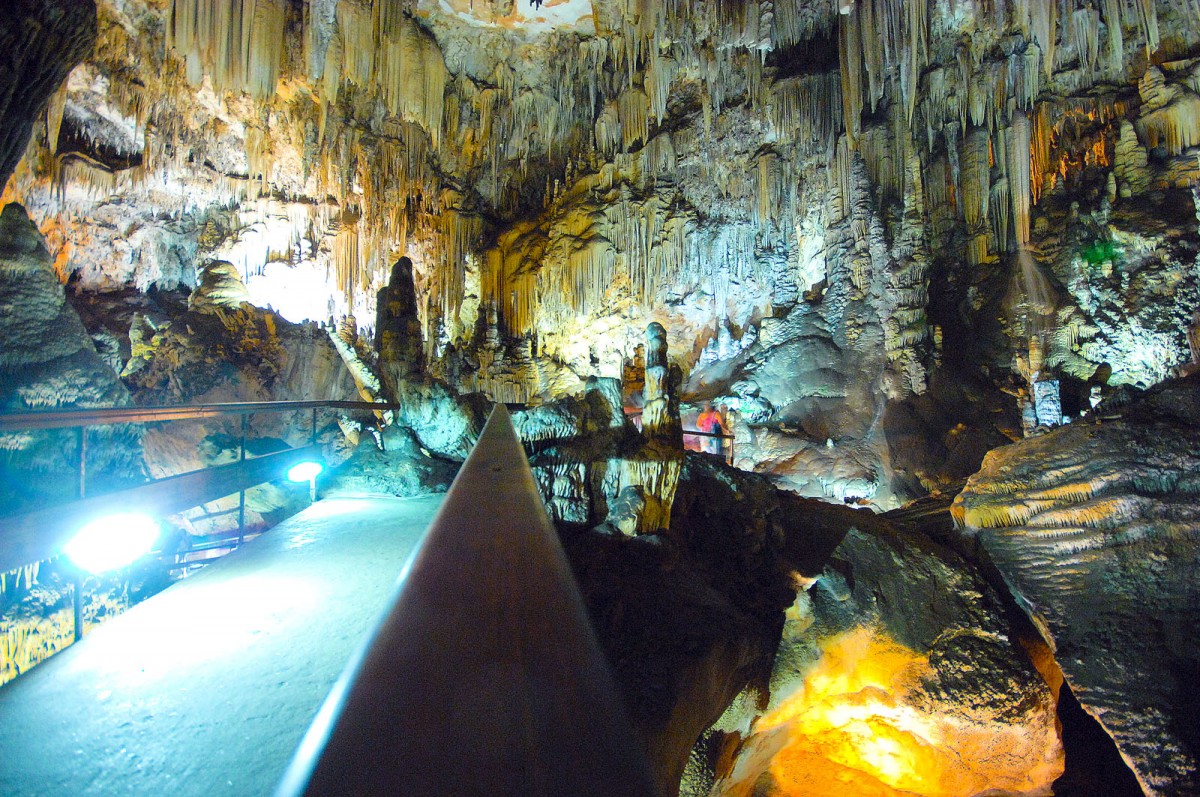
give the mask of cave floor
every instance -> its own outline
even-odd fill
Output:
[[[92,630],[83,640],[0,689],[0,795],[269,795],[339,673],[387,604],[403,566],[441,504],[442,495],[408,499],[372,497],[324,499],[217,562]]]

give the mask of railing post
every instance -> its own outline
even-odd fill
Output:
[[[73,642],[79,642],[83,636],[82,599],[82,588],[83,580],[82,575],[76,574],[72,583],[73,637]],[[79,431],[79,471],[78,496],[80,500],[86,498],[87,426],[80,426]]]
[[[245,498],[246,492],[244,488],[239,492],[238,533],[238,545],[239,547],[244,543],[245,521]],[[246,442],[248,422],[248,414],[241,414],[241,422],[239,456],[239,462],[243,462],[246,457]]]
[[[81,426],[79,430],[79,467],[78,498],[82,499],[86,497],[86,472],[87,450],[87,426]]]

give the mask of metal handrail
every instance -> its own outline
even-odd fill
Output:
[[[15,515],[0,517],[0,571],[7,571],[27,564],[52,558],[77,529],[90,519],[133,509],[159,518],[239,492],[247,487],[280,478],[289,466],[320,454],[314,446],[287,449],[267,455],[168,477],[121,490]]]
[[[355,401],[315,400],[103,408],[73,408],[0,414],[0,432],[77,428],[79,432],[78,495],[75,501],[12,515],[0,516],[0,570],[10,569],[55,556],[63,543],[84,519],[134,506],[151,513],[169,514],[228,495],[239,493],[239,534],[244,530],[245,488],[273,479],[298,460],[315,454],[316,414],[319,409],[340,409],[374,411],[396,409],[397,405]],[[99,425],[162,422],[216,417],[235,416],[243,417],[238,462],[164,478],[98,496],[87,496],[87,427]],[[311,410],[313,416],[309,447],[290,449],[262,457],[246,458],[246,417],[252,413],[298,411]]]
[[[224,415],[244,415],[267,411],[288,411],[325,409],[349,409],[380,411],[400,409],[397,404],[333,400],[279,401],[103,408],[73,408],[0,414],[0,432],[40,429],[67,428],[126,423],[143,423],[216,417]]]
[[[649,797],[653,794],[649,767],[593,631],[576,584],[506,409],[497,405],[405,573],[389,611],[363,649],[352,659],[315,719],[277,791],[277,796],[366,794],[531,796],[574,795]]]

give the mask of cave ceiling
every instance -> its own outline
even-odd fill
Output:
[[[97,46],[52,99],[4,196],[24,203],[46,238],[60,276],[89,291],[191,289],[205,262],[226,259],[242,273],[252,301],[292,320],[373,322],[375,298],[397,256],[413,257],[429,361],[456,387],[515,402],[578,391],[588,375],[620,376],[650,320],[663,322],[692,398],[725,397],[749,422],[772,422],[754,441],[755,467],[768,472],[831,471],[838,488],[792,485],[843,499],[873,492],[886,454],[879,430],[885,404],[927,394],[939,370],[971,363],[971,377],[998,382],[1049,372],[1084,381],[1106,365],[1117,383],[1152,385],[1189,357],[1186,334],[1197,300],[1195,185],[1200,174],[1200,0],[935,0],[555,0],[537,5],[519,0],[98,0]]]

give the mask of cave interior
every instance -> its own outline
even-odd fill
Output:
[[[280,401],[355,401],[387,406],[96,426],[89,430],[0,428],[0,522],[95,495],[315,443],[327,468],[306,490],[275,480],[164,518],[156,557],[83,581],[60,556],[20,564],[0,578],[0,685],[71,645],[76,626],[89,628],[208,566],[223,552],[305,511],[314,497],[431,496],[448,490],[495,403],[506,405],[658,790],[665,797],[966,797],[970,795],[1200,795],[1200,282],[1200,0],[25,0],[8,0],[0,35],[0,414]]]

